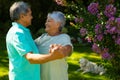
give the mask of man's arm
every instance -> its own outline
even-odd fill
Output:
[[[51,50],[49,54],[43,54],[45,55],[41,54],[34,54],[31,52],[30,52],[23,56],[25,56],[25,57],[30,63],[35,64],[40,64],[53,60],[60,59],[64,57],[65,57],[65,53],[64,55],[59,47],[58,49],[58,45],[57,48],[55,45],[52,49],[52,52]]]
[[[53,44],[50,48],[52,48],[56,46],[58,46],[60,51],[62,52],[60,53],[62,53],[66,56],[64,57],[69,56],[71,55],[73,50],[71,45],[61,46],[63,45]],[[53,49],[49,49],[51,50]]]

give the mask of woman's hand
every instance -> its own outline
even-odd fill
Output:
[[[56,44],[52,44],[51,46],[50,44],[50,48],[49,51],[53,58],[56,59],[64,58],[66,55],[64,53],[64,47],[61,45]]]

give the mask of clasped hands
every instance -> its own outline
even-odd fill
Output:
[[[56,44],[54,44],[50,45],[50,47],[49,52],[54,59],[60,59],[65,57],[66,56],[64,52],[65,52],[66,49],[65,46],[60,45]]]

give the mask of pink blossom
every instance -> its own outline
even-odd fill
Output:
[[[59,5],[64,6],[64,0],[55,0],[55,2]]]
[[[92,42],[92,37],[89,36],[87,37],[86,38],[88,42]]]

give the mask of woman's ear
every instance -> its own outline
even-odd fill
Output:
[[[59,22],[57,22],[57,26],[60,27],[61,23]]]

